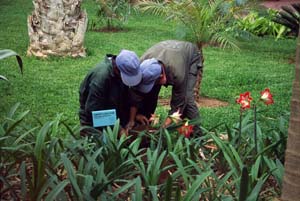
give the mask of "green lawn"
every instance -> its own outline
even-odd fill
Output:
[[[152,45],[162,40],[171,39],[177,39],[174,24],[165,21],[159,17],[135,14],[130,18],[125,31],[116,33],[86,32],[85,45],[88,54],[86,58],[55,58],[41,59],[25,56],[29,41],[27,30],[27,16],[32,12],[32,0],[1,0],[0,7],[0,49],[12,49],[20,54],[24,63],[24,75],[19,74],[16,60],[11,58],[0,61],[0,74],[5,76],[11,81],[7,82],[0,81],[1,98],[0,103],[0,120],[17,101],[21,103],[21,111],[30,110],[33,115],[43,121],[55,118],[59,113],[63,113],[65,118],[73,125],[78,124],[77,112],[78,108],[78,87],[89,69],[102,60],[106,53],[112,53],[117,54],[122,48],[133,50],[140,56]],[[276,41],[272,38],[264,37],[240,42],[240,51],[210,47],[204,47],[205,64],[204,75],[201,90],[203,96],[214,98],[229,102],[229,106],[216,108],[200,108],[203,126],[209,128],[219,123],[224,122],[231,124],[238,121],[239,106],[235,102],[236,96],[246,91],[250,91],[254,97],[258,97],[260,91],[269,86],[274,96],[275,105],[269,107],[267,111],[268,116],[276,117],[289,111],[289,105],[291,94],[291,87],[294,75],[294,63],[289,62],[295,58],[296,39],[288,39]],[[85,0],[83,5],[91,18],[96,12],[96,7],[93,0]],[[170,87],[161,91],[161,96],[169,96]],[[165,114],[165,108],[158,107],[158,112]]]

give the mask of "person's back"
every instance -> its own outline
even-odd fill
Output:
[[[178,111],[182,114],[181,118],[196,119],[200,118],[199,111],[195,102],[193,91],[198,73],[202,71],[202,66],[203,59],[199,50],[195,44],[185,41],[167,40],[158,43],[149,48],[143,55],[141,58],[142,63],[141,63],[143,75],[143,81],[135,88],[144,93],[159,93],[159,88],[153,86],[153,83],[159,83],[155,80],[149,83],[146,82],[146,77],[149,73],[159,74],[161,71],[153,72],[157,67],[158,63],[161,63],[162,69],[162,73],[166,79],[165,85],[172,85],[172,94],[170,104],[171,109],[169,112],[170,115]],[[164,125],[168,125],[172,122],[168,117]],[[195,128],[195,133],[201,133],[200,127]],[[149,101],[143,101],[143,105],[147,105]],[[158,96],[153,95],[156,100]],[[149,91],[149,86],[153,87]]]
[[[166,68],[166,73],[168,78],[167,81],[167,85],[178,86],[182,85],[185,80],[190,68],[191,64],[197,60],[195,59],[199,59],[198,48],[192,43],[184,41],[172,40],[167,40],[158,43],[149,48],[143,55],[141,58],[141,62],[147,59],[155,58],[163,63]],[[199,66],[197,70],[201,67]]]
[[[115,109],[116,113],[116,117],[120,119],[120,123],[123,128],[126,125],[129,117],[128,92],[128,86],[136,85],[140,82],[142,74],[139,70],[139,60],[137,56],[134,52],[126,50],[122,50],[118,56],[114,55],[107,55],[102,63],[100,63],[88,73],[80,85],[79,94],[79,100],[80,104],[79,115],[81,126],[93,126],[92,112],[102,110]]]
[[[106,57],[104,61],[100,63],[94,68],[89,72],[83,81],[80,86],[79,94],[80,108],[79,112],[80,120],[81,125],[86,125],[91,126],[93,125],[91,112],[98,110],[111,109],[115,108],[117,112],[117,116],[124,116],[121,111],[123,111],[122,104],[125,105],[126,98],[121,96],[126,96],[128,87],[123,84],[120,78],[117,77],[113,72],[111,62],[112,57]],[[120,100],[124,99],[121,105]]]

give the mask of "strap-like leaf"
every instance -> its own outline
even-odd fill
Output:
[[[61,158],[66,169],[68,174],[68,179],[69,179],[71,184],[73,188],[75,193],[79,200],[83,200],[83,197],[79,186],[77,182],[75,170],[73,168],[72,162],[68,159],[66,154],[61,154]]]
[[[14,56],[19,55],[17,53],[9,49],[3,49],[5,50],[0,50],[0,60],[11,56]]]
[[[21,72],[22,74],[23,72],[23,65],[21,57],[15,52],[9,49],[3,49],[5,50],[0,50],[0,60],[1,60],[8,57],[12,56],[16,56],[17,61],[19,65]]]
[[[202,174],[196,177],[196,179],[192,184],[190,188],[188,190],[183,200],[185,201],[196,200],[194,199],[193,198],[196,192],[200,190],[205,190],[200,188],[201,185],[210,174],[211,176],[212,170],[208,170],[210,171],[205,172]],[[208,190],[207,188],[206,190]]]
[[[70,181],[65,180],[61,182],[53,189],[51,191],[47,196],[45,199],[45,201],[50,201],[55,200],[56,196],[64,189],[69,182]]]
[[[8,81],[8,80],[5,76],[1,75],[0,74],[0,79]]]
[[[298,13],[300,16],[300,3],[295,3],[291,4],[292,6]]]
[[[300,21],[299,20],[299,18],[300,16],[296,14],[295,10],[293,9],[291,8],[293,7],[285,6],[280,7],[283,9],[281,10],[283,10],[296,20]]]

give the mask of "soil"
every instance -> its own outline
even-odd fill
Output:
[[[199,102],[197,102],[197,106],[201,108],[204,107],[220,107],[229,105],[229,103],[216,99],[212,98],[206,97],[201,96]],[[170,104],[169,105],[170,99],[165,99],[159,98],[158,103],[158,105],[168,107]]]

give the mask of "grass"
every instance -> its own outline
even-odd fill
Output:
[[[152,45],[160,41],[168,39],[178,39],[175,34],[175,25],[158,17],[147,15],[133,14],[125,26],[126,31],[115,33],[106,33],[87,31],[85,41],[85,46],[87,50],[87,57],[78,59],[52,57],[45,59],[41,59],[26,56],[26,52],[29,42],[27,31],[27,16],[31,13],[33,8],[31,0],[14,0],[1,0],[0,11],[0,49],[11,49],[19,53],[24,63],[24,75],[22,76],[18,71],[16,59],[11,58],[0,61],[0,74],[5,76],[11,81],[7,82],[1,81],[0,86],[1,97],[0,104],[0,120],[16,102],[21,102],[21,110],[30,110],[33,115],[43,121],[55,118],[58,114],[63,113],[65,118],[73,125],[78,125],[77,113],[78,109],[78,88],[87,71],[102,60],[106,53],[112,53],[117,54],[122,48],[133,50],[140,56]],[[267,114],[272,117],[277,117],[289,111],[289,106],[291,94],[291,88],[294,75],[294,64],[288,62],[295,57],[296,39],[286,39],[276,41],[272,38],[254,38],[248,41],[240,41],[240,51],[210,47],[204,47],[205,64],[204,75],[201,90],[203,96],[219,99],[230,103],[228,107],[210,108],[200,107],[203,127],[209,128],[219,123],[224,122],[231,124],[238,121],[239,106],[235,102],[235,98],[241,93],[249,91],[257,98],[260,91],[268,86],[274,95],[275,105],[269,107]],[[87,10],[88,16],[94,16],[97,8],[93,0],[85,0],[83,6]],[[161,96],[169,96],[171,87],[161,90]],[[166,114],[166,108],[157,107],[157,111]]]

